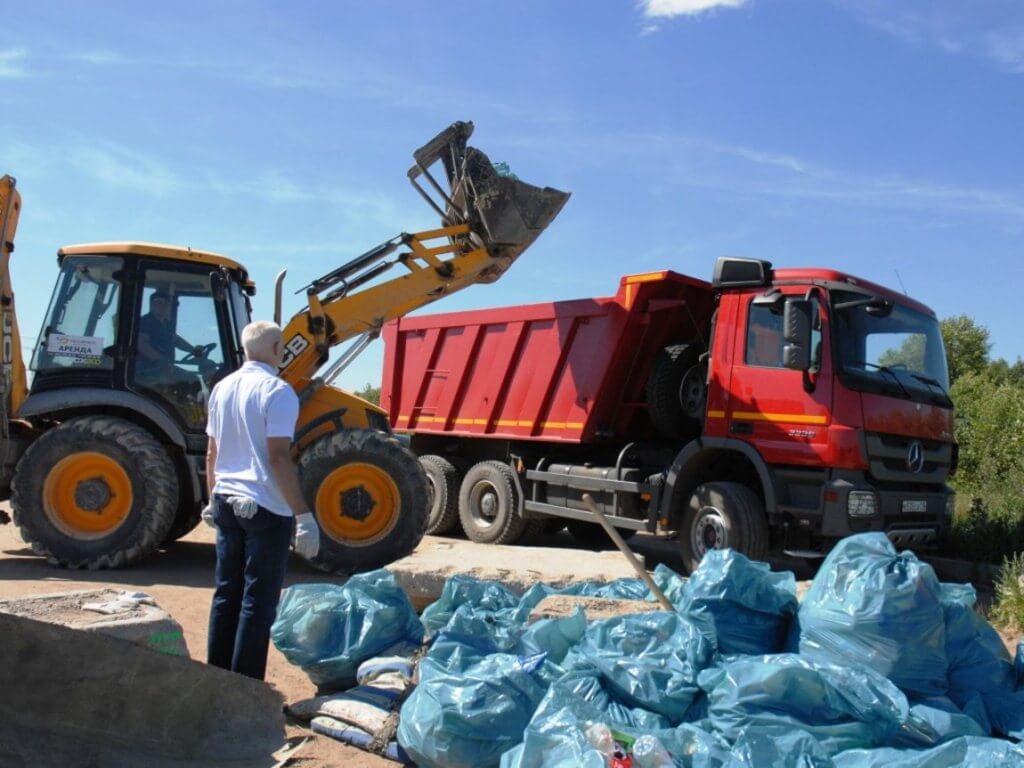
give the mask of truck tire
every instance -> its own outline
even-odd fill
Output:
[[[591,549],[605,549],[609,547],[615,547],[614,543],[600,524],[581,520],[568,519],[565,525],[573,539]],[[617,528],[618,533],[627,541],[638,532],[632,529]]]
[[[653,424],[660,433],[666,437],[687,439],[698,436],[702,427],[706,390],[706,376],[699,359],[703,347],[698,344],[680,344],[666,347],[660,351],[655,359],[646,387],[646,399]]]
[[[745,485],[734,482],[709,482],[696,487],[683,514],[679,535],[680,548],[685,567],[691,572],[695,570],[706,552],[711,549],[731,548],[754,560],[764,560],[768,554],[769,533],[763,504],[755,492]]]
[[[442,535],[453,531],[459,524],[459,514],[458,501],[460,476],[458,469],[445,457],[434,455],[420,456],[420,462],[425,472],[428,482],[429,496],[429,510],[426,534]]]
[[[476,464],[467,471],[460,488],[459,499],[459,514],[463,529],[470,540],[480,543],[499,544],[510,544],[519,540],[526,533],[527,523],[519,514],[519,500],[511,467],[501,461],[483,461]]]
[[[28,448],[16,467],[12,490],[14,521],[32,550],[57,565],[72,568],[102,569],[133,565],[160,547],[173,526],[179,495],[177,476],[171,455],[149,431],[125,419],[103,416],[87,416],[71,419],[44,433]]]
[[[318,569],[337,574],[348,574],[380,568],[411,553],[421,541],[426,530],[428,513],[428,483],[419,460],[395,438],[377,431],[356,429],[331,433],[320,438],[302,452],[299,462],[300,486],[320,529],[319,554],[308,562]]]

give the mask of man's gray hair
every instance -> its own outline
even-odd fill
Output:
[[[275,344],[283,342],[282,330],[275,322],[262,320],[249,323],[242,331],[241,340],[247,359],[263,362],[272,362],[276,364],[274,348]]]

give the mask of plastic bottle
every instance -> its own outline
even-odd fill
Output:
[[[657,737],[650,735],[645,735],[638,738],[633,746],[632,755],[636,768],[673,768],[674,764],[671,756]]]
[[[615,744],[613,736],[607,725],[595,722],[590,724],[585,731],[585,736],[592,747],[610,759],[614,754],[615,748]]]

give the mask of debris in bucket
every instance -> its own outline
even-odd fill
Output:
[[[380,571],[352,578],[345,586],[304,585],[283,601],[274,637],[316,682],[343,680],[352,669],[349,690],[289,705],[288,713],[311,722],[314,730],[395,760],[429,768],[670,768],[945,768],[949,766],[1024,766],[1024,687],[1020,676],[1024,649],[1013,659],[987,621],[974,610],[975,594],[968,585],[940,584],[932,570],[909,552],[897,553],[884,534],[861,534],[839,542],[798,606],[794,578],[730,550],[712,551],[688,580],[660,565],[654,579],[676,610],[649,610],[654,597],[640,578],[554,587],[539,583],[520,597],[502,584],[457,575],[448,580],[440,598],[419,619],[388,573]],[[581,606],[530,619],[537,605],[554,594],[623,601],[590,621]],[[629,601],[645,600],[633,613]]]

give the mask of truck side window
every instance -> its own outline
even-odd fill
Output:
[[[748,310],[748,320],[746,342],[745,360],[748,365],[771,367],[783,367],[783,348],[785,344],[783,336],[783,313],[773,311],[773,307],[765,305],[757,305],[750,303]],[[812,368],[821,369],[822,337],[819,305],[816,298],[812,300],[814,322],[812,326],[811,343]]]
[[[745,360],[748,365],[772,367],[783,367],[783,315],[773,311],[772,307],[765,305],[757,305],[750,303],[748,311]]]

